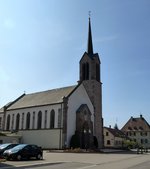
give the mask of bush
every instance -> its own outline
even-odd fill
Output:
[[[96,136],[93,136],[94,144],[94,146],[97,150],[98,146],[98,142]]]
[[[75,148],[79,148],[80,146],[80,139],[78,135],[76,134],[72,136],[70,143],[70,147],[74,149]]]
[[[6,134],[2,133],[0,133],[0,136],[6,136]]]
[[[127,140],[128,141],[124,141],[123,145],[124,143],[124,147],[129,148],[127,149],[138,148],[139,147],[138,143],[133,141]]]

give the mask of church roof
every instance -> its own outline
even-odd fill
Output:
[[[4,105],[1,109],[0,107],[0,113],[2,113],[6,110],[4,109],[7,108],[10,104],[11,106],[12,102],[7,103],[5,106]]]
[[[76,85],[72,86],[68,86],[68,87],[54,89],[40,92],[30,94],[26,94],[6,109],[8,110],[19,109],[23,108],[32,107],[48,105],[61,103],[63,100],[64,95],[66,97],[70,95],[75,89],[78,86]]]
[[[0,108],[0,113],[3,113],[4,111],[4,107]]]

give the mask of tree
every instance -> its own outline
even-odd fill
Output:
[[[114,129],[119,130],[117,123],[116,123],[114,127]]]
[[[124,141],[123,145],[124,143],[124,147],[129,148],[127,149],[138,148],[140,146],[137,142],[129,140],[125,140],[127,141]]]
[[[80,139],[78,134],[77,133],[76,131],[75,133],[72,137],[70,143],[70,147],[74,149],[75,148],[79,148],[80,146]]]

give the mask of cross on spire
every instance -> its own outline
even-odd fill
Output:
[[[91,11],[89,11],[88,13],[89,15],[89,19],[91,16]]]

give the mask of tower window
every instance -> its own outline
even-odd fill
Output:
[[[85,80],[85,63],[83,63],[82,66],[82,79]]]
[[[85,70],[85,80],[89,80],[89,63],[84,64],[86,65],[85,68],[86,72]]]
[[[85,63],[83,63],[82,66],[82,79],[85,80],[89,80],[89,63],[87,62]]]
[[[100,81],[100,65],[98,64],[96,64],[96,80],[99,81]]]

